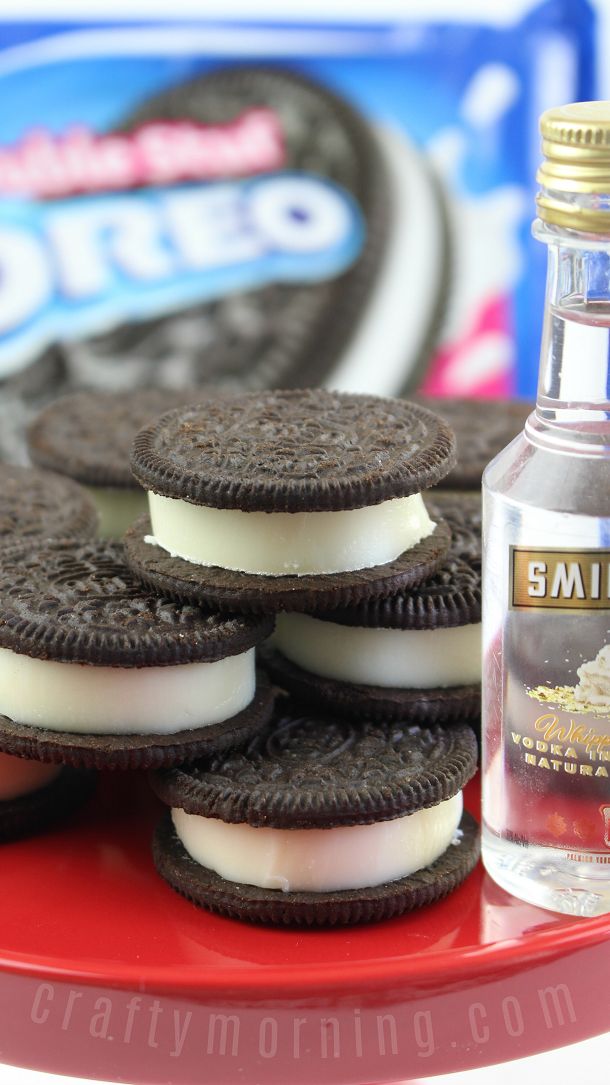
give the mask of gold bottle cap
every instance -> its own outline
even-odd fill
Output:
[[[546,222],[584,232],[610,233],[610,101],[595,101],[576,103],[548,110],[541,116],[540,127],[544,159],[537,173],[537,180],[542,188],[537,197],[538,216]]]

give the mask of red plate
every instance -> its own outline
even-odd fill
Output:
[[[0,875],[0,1060],[51,1071],[135,1082],[291,1085],[361,1085],[419,1077],[511,1059],[580,1040],[608,1029],[607,977],[610,973],[610,916],[589,920],[560,917],[517,901],[496,887],[479,868],[453,896],[421,912],[373,926],[338,931],[292,932],[253,927],[207,914],[180,898],[155,875],[149,852],[150,833],[160,809],[140,776],[115,776],[103,778],[99,793],[74,828],[3,848]],[[476,812],[479,796],[471,787],[467,805]]]

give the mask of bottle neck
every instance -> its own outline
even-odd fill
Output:
[[[528,427],[531,436],[544,443],[591,454],[610,453],[610,240],[549,225],[537,220],[534,229],[535,235],[548,244],[548,273],[536,411]]]

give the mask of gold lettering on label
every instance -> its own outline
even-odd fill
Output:
[[[536,751],[543,753],[548,752],[548,743],[538,740],[536,743]]]
[[[569,774],[573,775],[579,773],[583,776],[609,778],[609,773],[605,766],[601,765],[596,765],[595,772],[592,766],[571,761],[561,761],[554,759],[550,761],[545,757],[538,757],[533,753],[524,753],[524,762],[529,765],[546,770],[552,770],[556,772],[564,771]]]
[[[583,744],[588,753],[591,749],[598,750],[610,747],[610,735],[598,733],[571,719],[568,727],[562,726],[558,716],[549,713],[545,713],[537,718],[534,723],[534,729],[542,734],[545,741],[549,741],[557,737],[563,742]],[[572,744],[563,756],[574,758],[578,756]],[[532,740],[525,737],[521,741],[531,749],[533,745]]]
[[[522,740],[522,745],[528,749],[534,749],[534,741],[528,736],[524,736]]]
[[[514,732],[511,732],[511,736],[514,743],[518,745],[521,743],[521,739],[522,737],[521,735]]]
[[[557,737],[563,742],[567,739],[567,732],[560,724],[559,717],[550,713],[546,713],[536,719],[534,726],[536,730],[543,733],[545,740],[549,741],[553,738]]]

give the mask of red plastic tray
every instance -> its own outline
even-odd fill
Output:
[[[150,834],[161,809],[139,775],[103,777],[97,796],[69,829],[2,848],[0,884],[0,1060],[54,1072],[134,1082],[208,1082],[212,1085],[299,1085],[360,1085],[419,1078],[532,1054],[604,1032],[609,1028],[610,916],[587,921],[557,916],[516,901],[494,885],[480,867],[454,895],[426,910],[374,926],[335,931],[280,931],[255,927],[213,916],[184,901],[156,876],[150,856]],[[466,804],[477,813],[478,791],[471,784]]]

